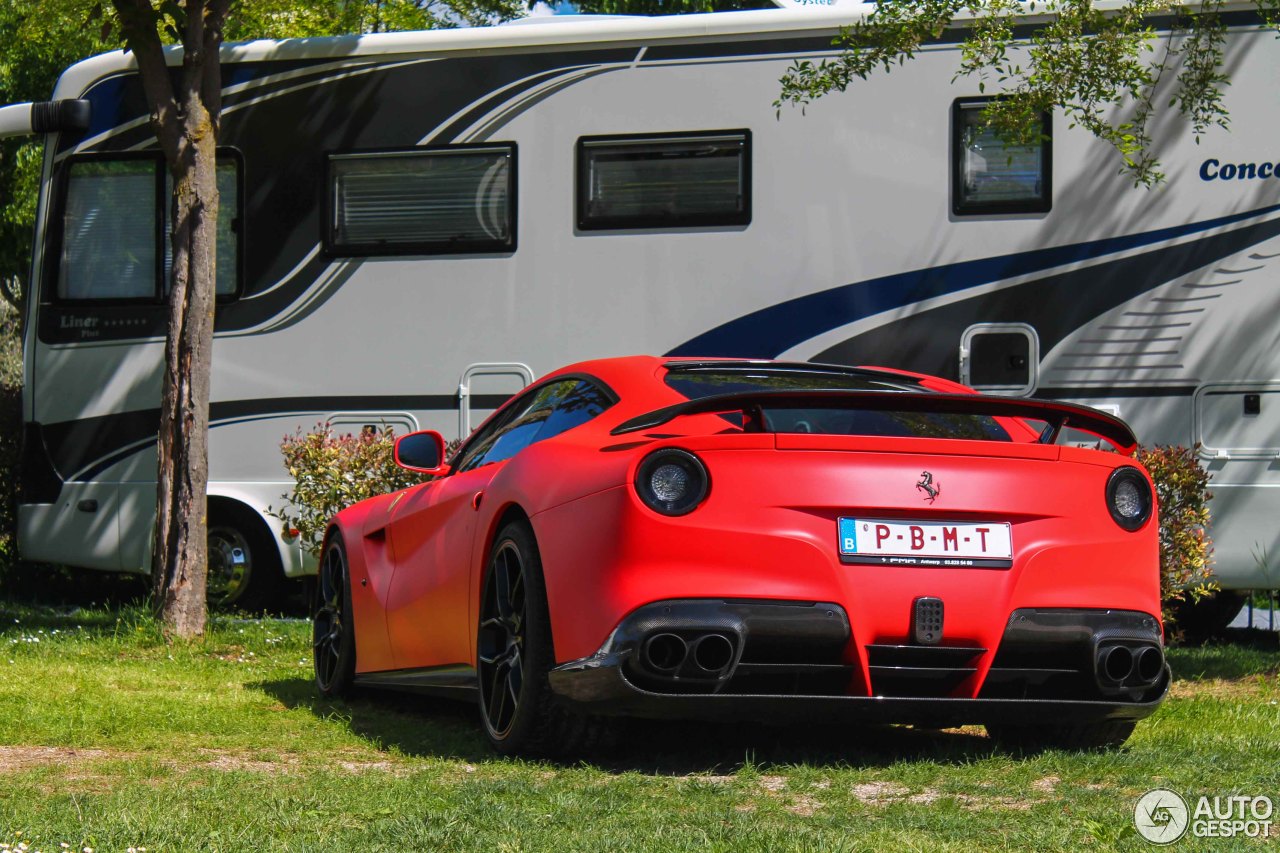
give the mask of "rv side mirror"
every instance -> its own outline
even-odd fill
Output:
[[[408,470],[438,476],[447,473],[448,467],[444,461],[446,445],[442,435],[435,431],[426,430],[410,433],[397,439],[394,448],[394,458],[397,465]]]

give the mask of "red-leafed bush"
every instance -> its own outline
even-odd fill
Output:
[[[1170,607],[1179,602],[1195,602],[1219,589],[1212,577],[1212,547],[1207,528],[1210,519],[1209,504],[1212,495],[1208,488],[1210,474],[1198,463],[1194,449],[1180,446],[1140,447],[1134,457],[1150,472],[1155,486],[1159,512],[1161,590],[1166,622],[1172,621]]]
[[[401,468],[394,462],[393,451],[396,437],[393,429],[337,434],[328,423],[322,423],[309,433],[298,432],[282,439],[281,448],[286,468],[295,481],[294,489],[284,498],[290,503],[280,509],[269,509],[270,513],[283,521],[287,530],[297,530],[304,548],[315,554],[319,554],[327,522],[337,512],[365,498],[396,491],[425,481],[430,478]],[[456,442],[449,447],[450,453],[457,446]]]

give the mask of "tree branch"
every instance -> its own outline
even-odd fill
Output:
[[[174,91],[157,29],[158,16],[148,0],[111,0],[128,44],[134,53],[139,69],[139,74],[149,102],[152,106],[152,124],[170,162],[176,162],[180,157],[184,146],[179,117],[178,101]]]

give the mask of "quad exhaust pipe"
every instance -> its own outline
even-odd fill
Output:
[[[1164,675],[1165,662],[1162,650],[1156,645],[1148,643],[1118,642],[1099,643],[1095,657],[1095,678],[1098,686],[1103,692],[1112,694],[1123,691],[1148,689],[1156,685]]]
[[[639,655],[639,661],[643,668],[654,674],[674,679],[723,679],[736,659],[737,646],[736,641],[723,633],[709,632],[686,638],[670,632],[652,634],[642,643]]]

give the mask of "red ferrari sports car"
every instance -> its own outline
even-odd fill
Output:
[[[353,684],[419,690],[477,700],[483,726],[498,752],[535,754],[586,749],[609,717],[900,722],[944,726],[983,723],[995,739],[1022,748],[1116,746],[1162,701],[1170,681],[1163,653],[1154,497],[1150,478],[1130,457],[1136,441],[1124,422],[1094,409],[1057,402],[985,396],[943,379],[893,370],[761,361],[629,357],[580,363],[552,373],[506,402],[446,461],[443,437],[431,431],[405,435],[395,445],[398,464],[436,477],[418,486],[359,502],[333,518],[322,553],[315,619],[315,677],[323,695],[338,695]],[[1090,432],[1119,453],[1056,443],[1064,428]]]

